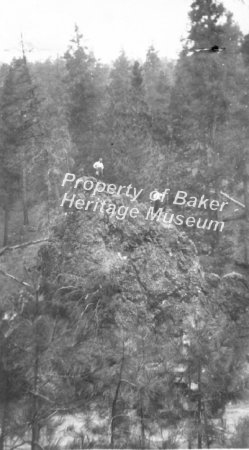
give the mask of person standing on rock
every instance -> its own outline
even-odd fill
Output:
[[[93,164],[93,168],[95,169],[96,176],[98,177],[103,176],[104,164],[103,166],[102,158],[101,158]]]

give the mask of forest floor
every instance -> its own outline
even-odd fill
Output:
[[[234,431],[240,419],[247,417],[249,417],[249,399],[248,399],[232,404],[231,403],[227,405],[224,417],[226,424],[227,429],[229,433],[235,432]]]

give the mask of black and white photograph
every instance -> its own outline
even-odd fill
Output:
[[[249,0],[2,0],[0,11],[0,450],[55,450],[114,449],[249,449]]]

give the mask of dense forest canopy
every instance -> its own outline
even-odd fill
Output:
[[[119,448],[249,448],[248,417],[232,432],[225,425],[227,406],[248,399],[249,373],[248,360],[249,274],[249,35],[243,35],[231,14],[219,0],[192,1],[189,13],[189,31],[176,62],[160,58],[155,47],[148,47],[145,61],[130,60],[123,50],[112,65],[103,64],[88,50],[77,24],[65,55],[53,61],[30,63],[24,49],[19,58],[0,66],[0,207],[2,247],[0,251],[0,449]],[[63,196],[76,194],[82,205],[92,200],[91,193],[80,185],[64,188],[62,182],[66,173],[74,174],[76,179],[97,181],[93,165],[101,157],[105,168],[100,178],[105,185],[132,187],[142,192],[133,204],[141,213],[135,217],[127,215],[123,221],[103,210],[80,210],[75,207],[61,206]],[[131,205],[129,195],[101,189],[95,196],[96,201],[118,208]],[[145,220],[148,208],[171,215],[171,224],[157,217],[152,221]],[[197,227],[198,220],[222,223],[223,227]],[[178,191],[188,194],[188,201],[174,202]],[[156,200],[149,198],[150,191],[158,191],[166,194]],[[174,218],[192,216],[192,222],[177,223]],[[202,196],[208,199],[210,207],[197,207]],[[62,427],[69,432],[69,440],[62,440]],[[66,425],[70,417],[74,425]]]

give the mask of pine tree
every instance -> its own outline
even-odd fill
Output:
[[[109,140],[113,143],[111,155],[111,163],[114,168],[114,175],[121,181],[126,182],[141,183],[143,177],[138,177],[144,165],[147,157],[147,150],[151,143],[151,119],[145,99],[142,69],[139,63],[135,62],[132,67],[123,52],[115,62],[113,69],[110,75],[108,121],[111,131]]]
[[[146,56],[146,60],[143,66],[145,94],[145,98],[152,118],[152,125],[153,141],[162,145],[168,144],[169,140],[169,121],[168,112],[170,100],[171,83],[170,78],[169,67],[167,63],[165,65],[159,58],[156,51],[152,45],[148,50]]]
[[[191,5],[191,10],[189,16],[191,23],[191,29],[189,33],[188,39],[193,42],[193,50],[197,49],[210,48],[214,45],[218,45],[220,47],[224,47],[224,29],[220,22],[220,18],[224,17],[225,9],[221,2],[217,2],[213,0],[203,0],[201,1],[194,1]]]
[[[231,14],[227,13],[221,4],[212,0],[203,0],[199,2],[192,2],[190,14],[191,27],[187,41],[181,55],[176,68],[176,80],[171,99],[171,109],[173,136],[173,144],[172,152],[174,153],[176,170],[183,181],[187,190],[191,192],[200,194],[205,191],[208,196],[217,198],[219,194],[221,183],[229,169],[226,163],[227,152],[225,135],[229,129],[229,122],[231,115],[231,104],[233,96],[237,95],[236,76],[236,68],[238,61],[240,30],[233,24]],[[213,53],[198,51],[204,48],[210,48],[215,44],[226,49],[220,53]],[[214,248],[218,245],[219,235],[213,233],[210,242]],[[218,220],[217,212],[213,212],[210,218]]]
[[[249,266],[249,240],[248,236],[249,224],[249,149],[248,151],[249,135],[248,130],[246,125],[248,122],[249,115],[248,110],[248,105],[249,93],[248,82],[249,52],[249,44],[248,46],[249,38],[248,34],[244,39],[241,50],[244,58],[245,69],[244,74],[247,80],[246,90],[244,92],[245,95],[241,98],[242,120],[242,129],[245,135],[245,146],[242,153],[241,163],[245,162],[244,163],[244,167],[242,173],[243,185],[244,191],[245,213],[245,222],[246,222],[244,231],[245,247],[245,261]],[[244,79],[243,82],[244,85]]]
[[[124,180],[126,176],[125,171],[129,171],[128,166],[128,132],[131,122],[131,118],[129,115],[129,101],[130,79],[130,64],[125,54],[122,52],[118,59],[114,63],[113,68],[110,74],[110,82],[108,87],[109,101],[107,116],[108,127],[110,131],[111,152],[110,156],[112,172],[114,168],[114,174],[116,179]]]
[[[228,186],[232,190],[238,191],[238,186],[242,185],[245,209],[238,219],[243,219],[241,232],[244,245],[244,262],[248,267],[249,261],[249,243],[248,239],[249,223],[249,157],[248,144],[249,140],[248,125],[247,127],[249,117],[248,108],[249,91],[248,86],[249,79],[248,74],[249,61],[248,56],[248,34],[243,39],[241,47],[236,70],[237,96],[234,95],[231,101],[231,124],[227,139],[227,160],[230,165],[230,174],[231,172],[233,182]],[[236,147],[236,152],[234,151],[234,147]]]
[[[16,181],[20,184],[24,221],[24,225],[27,225],[29,221],[28,214],[28,173],[29,159],[34,149],[34,141],[37,136],[38,110],[38,102],[35,93],[35,88],[32,82],[25,57],[13,61],[5,81],[3,89],[1,106],[2,110],[2,129],[3,133],[2,152],[2,159],[5,175],[5,190],[7,199],[5,203],[5,236],[4,240],[6,245],[7,239],[7,228],[9,211],[9,207],[12,197],[14,182]]]
[[[40,125],[43,132],[43,138],[39,147],[39,151],[35,152],[31,160],[33,169],[30,175],[32,185],[36,194],[36,201],[40,202],[44,199],[47,204],[49,223],[55,208],[58,206],[60,195],[60,180],[66,172],[73,172],[74,158],[76,150],[72,142],[68,128],[68,124],[66,116],[65,97],[66,95],[65,90],[64,79],[66,75],[65,63],[63,59],[58,59],[53,64],[49,61],[42,63],[36,63],[31,66],[31,72],[37,86],[38,95],[42,100],[39,110]]]
[[[0,350],[0,372],[1,376],[0,389],[1,408],[0,409],[0,427],[1,431],[0,438],[0,449],[3,450],[7,441],[15,430],[14,431],[16,414],[20,401],[22,401],[27,385],[22,367],[22,359],[23,355],[17,351],[17,345],[20,334],[18,328],[18,319],[17,315],[13,310],[13,304],[11,304],[11,299],[5,300],[5,304],[2,307],[1,311],[0,328],[1,341]]]
[[[100,67],[95,58],[82,43],[82,36],[79,31],[78,27],[76,24],[74,38],[70,41],[73,42],[64,56],[66,63],[66,69],[67,73],[65,78],[66,94],[67,98],[66,103],[67,116],[71,138],[77,149],[76,164],[80,163],[84,168],[88,170],[92,167],[93,161],[96,156],[95,151],[95,143],[96,127],[98,123],[98,118],[97,114],[100,101],[102,98],[102,87],[99,83],[99,76],[101,72]]]

